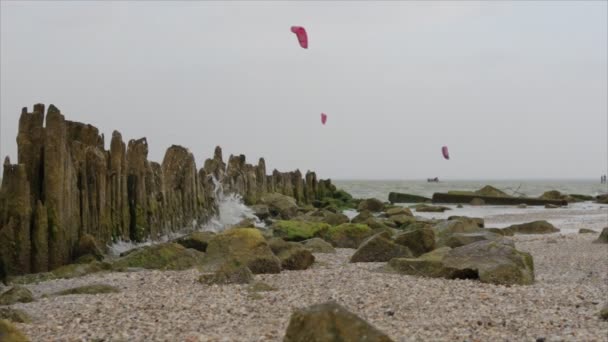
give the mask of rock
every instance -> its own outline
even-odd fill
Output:
[[[468,225],[469,224],[474,224],[481,228],[484,228],[484,219],[482,218],[471,217],[461,216],[452,216],[448,217],[448,220],[457,220],[462,222]]]
[[[412,216],[405,215],[401,214],[402,215],[394,215],[383,221],[386,225],[397,227],[407,226],[408,224],[416,221],[416,219]]]
[[[186,248],[189,248],[197,250],[201,252],[205,252],[207,248],[209,242],[215,235],[215,233],[206,231],[202,232],[200,231],[196,231],[189,234],[174,240],[174,242],[181,245]]]
[[[247,266],[254,274],[267,273],[279,273],[281,269],[281,262],[273,253],[266,241],[259,230],[251,228],[232,228],[218,234],[212,239],[209,242],[201,269],[206,272],[213,272],[220,268],[224,263],[230,260],[235,260]]]
[[[391,208],[385,211],[387,216],[389,217],[397,215],[400,215],[413,216],[413,215],[410,209],[403,207],[393,207],[395,208]]]
[[[253,211],[255,216],[257,216],[260,220],[264,220],[270,217],[270,211],[268,205],[262,204],[255,204],[257,205],[252,205],[251,208]]]
[[[600,195],[596,196],[596,203],[603,204],[608,204],[608,194],[602,194],[604,195]]]
[[[559,206],[552,204],[545,204],[545,208],[548,209],[553,209],[560,208]]]
[[[435,247],[435,233],[431,228],[425,227],[410,230],[396,236],[394,240],[395,243],[406,247],[412,252],[413,256],[418,256],[426,253],[432,251]]]
[[[494,187],[487,185],[482,188],[476,191],[475,190],[475,194],[483,196],[498,197],[512,197],[510,196],[504,192]]]
[[[449,236],[444,245],[449,247],[454,248],[470,244],[471,243],[479,241],[492,241],[501,240],[504,238],[499,234],[491,232],[481,232],[477,233],[456,233]],[[514,246],[512,241],[505,240],[503,243],[510,244]]]
[[[457,203],[457,208],[463,208],[463,205],[459,203],[458,205]]]
[[[32,320],[30,316],[26,312],[22,310],[10,307],[3,307],[5,308],[0,307],[0,320],[6,320],[19,323],[30,323]]]
[[[0,341],[5,342],[25,342],[29,341],[26,336],[14,327],[9,321],[5,320],[0,320]]]
[[[327,232],[331,228],[328,224],[320,222],[290,221],[280,220],[273,223],[271,227],[274,235],[288,241],[301,241],[321,236]]]
[[[79,277],[98,272],[107,271],[111,269],[111,264],[104,262],[95,261],[84,264],[71,264],[62,266],[50,272],[31,274],[24,275],[11,278],[13,283],[26,284],[34,283],[56,279],[69,279]]]
[[[142,247],[120,258],[113,262],[112,268],[116,270],[124,270],[130,268],[158,269],[161,270],[183,270],[197,266],[202,264],[205,254],[193,249],[188,249],[181,245],[176,243],[164,243],[160,244]]]
[[[254,278],[253,274],[249,268],[244,264],[236,260],[227,260],[222,266],[212,274],[201,275],[198,282],[208,285],[218,284],[216,285],[237,284],[248,284],[252,282]]]
[[[384,203],[381,201],[375,198],[371,198],[363,200],[359,203],[357,209],[359,212],[367,210],[373,212],[379,212],[383,211],[384,207]]]
[[[91,255],[95,257],[99,261],[103,260],[103,252],[98,246],[97,242],[93,236],[88,234],[85,234],[80,237],[75,255],[76,258],[87,255]]]
[[[362,262],[385,262],[397,257],[412,257],[412,252],[407,247],[397,244],[390,240],[390,235],[387,239],[386,235],[383,236],[384,233],[379,233],[369,238],[361,244],[357,250],[352,256],[350,260],[351,263]]]
[[[578,194],[569,194],[569,196],[577,201],[591,201],[594,199],[593,196]]]
[[[547,242],[549,244],[556,244],[558,243],[557,240],[550,238],[552,239],[548,239]]]
[[[604,320],[607,321],[608,321],[608,302],[606,302],[602,308],[599,313],[599,317]]]
[[[599,237],[595,240],[594,239],[593,243],[599,243],[608,244],[608,227],[606,227],[602,229],[602,230]]]
[[[32,295],[31,291],[24,287],[16,285],[10,289],[1,294],[0,295],[0,305],[11,305],[17,303],[28,303],[34,301],[33,295]]]
[[[518,205],[517,204],[517,208],[519,208],[523,209],[527,208],[527,204],[523,203],[522,203]]]
[[[442,221],[432,227],[435,233],[437,244],[439,246],[445,246],[445,242],[452,234],[457,233],[468,233],[481,232],[483,228],[479,228],[476,222],[472,221],[450,220]]]
[[[534,271],[533,260],[530,254],[518,251],[512,246],[496,241],[479,241],[457,248],[443,247],[414,259],[398,258],[391,260],[388,265],[387,270],[403,274],[418,275],[429,277],[439,277],[451,279],[478,279],[482,282],[487,283],[506,285],[518,284],[523,285],[532,284],[534,280]]]
[[[325,303],[314,305],[304,309],[296,309],[291,316],[287,330],[283,340],[285,342],[309,342],[314,341],[319,342],[342,341],[381,342],[387,342],[392,341],[389,337],[356,315],[350,312],[335,302],[331,301]]]
[[[338,225],[343,223],[347,223],[350,221],[347,216],[341,213],[335,213],[331,211],[324,209],[317,209],[319,210],[314,210],[302,215],[298,216],[292,219],[296,221],[317,222],[321,222],[326,223],[330,225]]]
[[[473,198],[470,202],[469,204],[473,206],[480,206],[485,205],[485,201],[483,199],[479,198]]]
[[[485,228],[485,230],[490,232],[498,234],[504,236],[514,236],[514,232],[512,230],[505,228]]]
[[[360,211],[358,215],[354,217],[351,221],[351,223],[363,223],[367,221],[367,220],[371,218],[372,220],[374,217],[370,210],[362,210],[364,211]]]
[[[362,242],[373,234],[372,230],[367,225],[361,224],[346,223],[341,225],[330,228],[322,237],[331,243],[334,247],[343,248],[358,248]]]
[[[417,212],[443,212],[447,210],[451,210],[450,208],[441,206],[435,206],[423,204],[422,205],[418,205],[415,207]]]
[[[260,281],[256,281],[251,284],[248,289],[251,292],[266,292],[275,291],[278,289],[264,282]]]
[[[579,229],[578,233],[581,234],[594,234],[597,232],[594,230],[584,228],[580,228],[582,229]]]
[[[390,203],[419,203],[430,202],[431,200],[432,199],[421,196],[409,194],[404,193],[390,192],[388,198]]]
[[[548,234],[553,233],[561,231],[548,222],[543,220],[544,221],[535,221],[527,223],[522,224],[512,225],[504,229],[513,231],[516,234]]]
[[[260,199],[260,203],[268,206],[271,217],[278,217],[282,219],[287,220],[294,217],[298,215],[298,208],[295,199],[291,197],[277,193],[269,193],[263,195]]]
[[[245,218],[231,227],[233,228],[255,228],[255,224],[256,222],[254,219],[250,218]]]
[[[336,251],[333,246],[324,240],[320,238],[314,238],[306,240],[305,240],[300,243],[307,249],[314,253],[336,253]]]
[[[53,293],[54,296],[73,295],[78,295],[83,294],[87,295],[100,294],[115,293],[119,293],[120,291],[119,289],[113,286],[105,284],[90,284],[92,285],[87,285],[73,288]]]
[[[309,250],[297,243],[291,242],[287,242],[279,238],[275,238],[269,241],[269,245],[273,252],[279,259],[281,262],[281,268],[288,270],[304,270],[310,267],[314,262],[315,258]]]

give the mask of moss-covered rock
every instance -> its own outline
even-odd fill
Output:
[[[260,200],[260,204],[264,204],[267,205],[271,216],[276,217],[287,220],[292,218],[298,215],[298,207],[295,199],[291,197],[277,193],[268,193],[261,196]]]
[[[331,244],[320,238],[313,238],[311,239],[305,240],[301,242],[302,245],[313,253],[336,253],[335,249]]]
[[[6,320],[19,323],[30,323],[32,320],[30,316],[26,312],[22,310],[10,307],[0,307],[0,320]]]
[[[502,235],[491,232],[481,232],[477,233],[455,233],[451,235],[447,238],[444,245],[449,247],[454,248],[466,245],[474,242],[487,240],[490,241],[500,240],[503,239]],[[513,244],[513,242],[509,240],[506,240],[502,243]]]
[[[181,245],[186,248],[189,248],[197,250],[201,252],[205,252],[207,248],[209,242],[216,234],[212,232],[206,232],[196,231],[184,236],[177,239],[174,242]]]
[[[262,204],[258,204],[251,206],[251,208],[256,216],[261,220],[264,220],[270,217],[270,211],[268,205]]]
[[[399,215],[414,216],[409,208],[401,207],[391,207],[393,208],[386,209],[385,214],[389,217],[397,215]]]
[[[485,227],[485,223],[483,218],[472,217],[462,216],[451,216],[447,218],[449,219],[447,220],[455,220],[463,222],[464,224],[471,225],[476,225],[480,228],[484,228]]]
[[[552,225],[552,224],[544,220],[540,221],[536,221],[520,224],[512,225],[506,228],[516,234],[549,234],[561,231]]]
[[[594,230],[589,229],[585,228],[580,228],[582,229],[579,229],[578,233],[581,234],[594,234],[597,232]]]
[[[347,216],[341,213],[336,213],[329,210],[323,209],[317,209],[298,216],[292,219],[295,221],[318,222],[326,223],[330,225],[338,225],[343,223],[347,223],[350,221]]]
[[[438,246],[445,246],[445,243],[449,236],[455,233],[469,233],[480,232],[484,229],[478,227],[476,223],[472,222],[465,222],[458,220],[450,220],[446,221],[442,221],[437,224],[433,225],[432,228],[435,232],[436,242]]]
[[[5,342],[27,342],[30,340],[12,324],[7,320],[0,320],[0,341]]]
[[[34,299],[31,291],[24,287],[18,286],[16,285],[11,288],[0,295],[0,305],[11,305],[17,303],[25,303],[32,302]]]
[[[388,342],[392,341],[388,336],[378,330],[367,322],[347,310],[335,302],[328,302],[326,303],[314,305],[307,308],[295,310],[291,316],[287,330],[283,342],[340,341],[353,341]]]
[[[86,255],[90,255],[94,256],[98,260],[103,260],[104,255],[96,240],[92,235],[88,234],[83,234],[78,241],[78,245],[76,249],[75,258],[81,257]]]
[[[380,233],[371,237],[364,241],[353,255],[350,260],[351,263],[362,262],[385,262],[394,258],[405,257],[412,257],[412,254],[408,248],[404,246],[395,243],[388,238],[387,238],[385,233]]]
[[[254,278],[253,274],[249,268],[244,264],[234,259],[232,260],[228,260],[217,270],[212,274],[205,274],[200,276],[199,282],[209,285],[215,284],[219,285],[234,284],[247,284],[252,282]]]
[[[277,288],[274,287],[264,282],[260,281],[255,281],[248,287],[248,291],[251,292],[264,292],[277,291]]]
[[[56,279],[69,279],[79,277],[90,274],[100,272],[111,270],[111,263],[94,261],[93,262],[82,264],[71,264],[60,267],[50,272],[31,274],[9,278],[11,282],[17,284],[25,284],[36,283]]]
[[[505,228],[485,228],[486,231],[498,234],[502,236],[514,236],[514,232],[512,230]]]
[[[313,264],[315,259],[311,252],[298,243],[292,242],[287,242],[280,238],[276,238],[269,241],[269,245],[273,252],[279,259],[281,262],[281,268],[288,270],[303,270],[308,268]]]
[[[367,225],[347,223],[338,226],[332,227],[324,234],[323,238],[331,243],[334,247],[345,248],[358,248],[362,242],[373,234],[372,230]]]
[[[608,227],[606,227],[602,229],[602,230],[599,237],[595,240],[594,239],[594,243],[597,243],[608,244]]]
[[[601,319],[607,321],[608,321],[608,302],[606,302],[603,306],[599,313],[600,320]]]
[[[118,293],[121,291],[117,287],[105,284],[93,284],[89,285],[86,285],[72,288],[56,292],[52,294],[53,296],[76,295],[88,295],[103,294],[114,293]]]
[[[351,219],[351,223],[364,223],[369,219],[371,218],[372,220],[374,217],[370,210],[362,210],[364,211],[360,211],[358,215],[357,215]]]
[[[430,228],[426,227],[422,227],[417,229],[409,230],[396,236],[394,240],[397,244],[401,245],[406,247],[412,252],[413,256],[418,256],[429,252],[435,249],[435,235],[434,231]]]
[[[417,258],[395,258],[389,261],[389,263],[383,269],[387,271],[402,274],[435,278],[452,278],[456,270],[445,267],[442,262],[443,258],[452,248],[447,247],[443,247],[421,255]]]
[[[357,210],[361,212],[361,211],[380,212],[384,210],[384,203],[381,201],[375,198],[370,198],[368,199],[362,200],[358,205]]]
[[[274,223],[271,227],[274,235],[288,241],[301,241],[324,235],[330,228],[330,225],[326,223],[320,222],[290,221],[280,220]]]
[[[130,268],[138,268],[167,270],[182,270],[194,267],[202,264],[205,254],[193,249],[188,249],[181,245],[176,243],[164,243],[155,245],[143,247],[118,259],[112,263],[112,268],[116,270],[124,270]]]
[[[267,273],[279,273],[281,269],[281,262],[272,252],[267,242],[258,229],[250,228],[233,228],[216,235],[209,243],[203,265],[201,269],[206,272],[213,272],[220,268],[222,264],[230,260],[235,260],[247,266],[254,274]]]

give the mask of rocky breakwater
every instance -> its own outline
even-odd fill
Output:
[[[49,271],[72,262],[76,258],[79,241],[85,235],[92,236],[102,247],[115,240],[141,241],[149,239],[155,240],[168,233],[200,226],[217,212],[217,181],[221,182],[224,191],[241,195],[248,204],[257,204],[266,193],[278,193],[293,197],[297,203],[302,205],[332,197],[336,190],[329,180],[317,180],[316,173],[308,171],[304,176],[299,170],[284,173],[276,170],[267,176],[264,158],[255,165],[247,164],[244,155],[228,157],[228,164],[223,161],[221,147],[216,147],[213,158],[207,159],[203,168],[198,169],[193,154],[185,147],[174,145],[169,147],[161,164],[148,160],[148,145],[145,137],[125,143],[119,131],[112,132],[109,150],[105,150],[105,138],[95,126],[67,120],[57,107],[50,105],[46,113],[44,104],[35,104],[31,113],[24,107],[20,116],[17,140],[18,162],[14,165],[6,157],[0,193],[0,276]]]

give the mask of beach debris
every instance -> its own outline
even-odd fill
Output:
[[[308,47],[308,38],[307,33],[304,27],[300,26],[292,26],[291,28],[291,32],[295,34],[297,37],[299,44],[302,48],[307,49]]]
[[[334,301],[330,301],[321,304],[317,304],[303,309],[297,309],[292,313],[286,333],[283,340],[285,342],[331,341],[350,341],[389,342],[393,341],[389,337],[361,318],[350,312]]]
[[[321,113],[321,121],[323,125],[325,125],[327,120],[327,115],[325,113]]]
[[[442,149],[442,154],[445,159],[448,160],[450,159],[448,148],[447,146],[443,146]]]
[[[412,252],[406,247],[390,240],[390,233],[386,232],[382,232],[369,238],[361,244],[357,250],[352,256],[350,260],[351,263],[364,262],[386,262],[394,258],[403,257],[412,257]]]

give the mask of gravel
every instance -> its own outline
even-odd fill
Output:
[[[30,324],[15,324],[34,341],[282,341],[292,310],[333,299],[371,323],[397,341],[533,341],[543,338],[547,341],[607,341],[608,322],[601,321],[597,315],[608,294],[608,245],[592,244],[594,234],[568,235],[553,234],[549,236],[517,236],[513,238],[518,249],[529,252],[534,256],[536,283],[530,286],[497,286],[469,280],[432,279],[375,272],[383,263],[348,263],[353,249],[337,249],[337,254],[315,254],[317,261],[311,269],[271,275],[255,275],[256,279],[278,288],[274,291],[252,293],[247,285],[208,286],[198,283],[199,271],[150,271],[96,274],[70,280],[54,280],[27,286],[37,298],[36,302],[12,306],[26,311],[34,320]],[[118,287],[122,291],[116,294],[80,295],[40,298],[45,294],[92,283],[102,283]],[[558,243],[547,243],[552,238]]]

